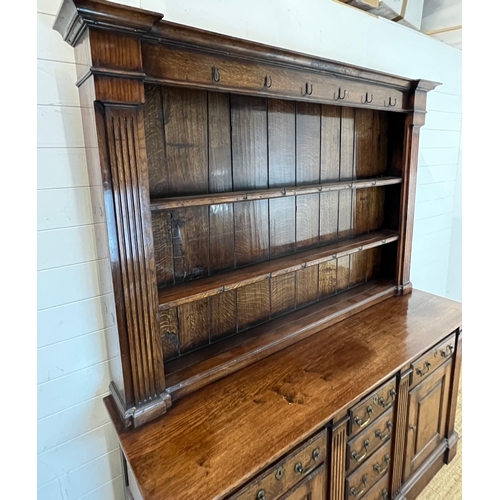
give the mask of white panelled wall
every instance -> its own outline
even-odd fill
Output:
[[[122,500],[124,496],[118,447],[101,399],[108,393],[110,352],[105,340],[106,329],[116,328],[104,223],[99,206],[92,204],[94,183],[87,175],[80,108],[73,51],[52,28],[60,0],[38,0],[38,363],[38,500]],[[130,0],[123,3],[164,13],[166,19],[214,31],[408,77],[434,80],[444,83],[429,95],[427,122],[421,133],[413,257],[411,276],[414,287],[461,301],[461,52],[408,28],[329,0],[182,0]]]

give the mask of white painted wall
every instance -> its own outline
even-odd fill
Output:
[[[453,47],[462,49],[462,0],[425,0],[423,10],[421,29],[422,33],[428,33],[436,39],[441,41]],[[443,29],[451,30],[442,32]]]
[[[91,204],[92,183],[86,172],[85,157],[73,51],[52,28],[60,0],[38,0],[38,435],[38,500],[123,500],[123,491],[118,446],[102,404],[109,382],[108,353],[104,339],[106,329],[115,327],[113,301],[102,216]],[[441,81],[443,85],[429,95],[427,123],[422,130],[418,180],[412,280],[415,287],[440,295],[460,298],[461,254],[455,244],[461,220],[461,185],[456,183],[461,136],[461,52],[413,30],[328,0],[251,0],[235,2],[231,0],[130,0],[129,4],[164,13],[169,20],[404,76]]]

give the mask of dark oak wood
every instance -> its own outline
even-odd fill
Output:
[[[164,195],[208,193],[208,161],[207,92],[194,90],[169,87],[164,87],[162,91],[165,141],[165,153],[167,164],[165,169],[166,177],[166,190]]]
[[[264,98],[231,95],[231,111],[233,155],[233,185],[235,190],[240,190],[246,188],[260,189],[268,187],[267,150],[267,104]]]
[[[232,269],[235,261],[235,238],[234,215],[234,208],[232,204],[219,204],[209,206],[209,232],[210,236],[209,251],[210,256],[209,263],[209,273],[212,274],[222,271]]]
[[[436,471],[456,454],[455,410],[461,363],[461,312],[459,304],[411,290],[410,275],[419,132],[425,121],[426,95],[437,83],[399,77],[163,21],[162,15],[101,0],[64,0],[54,26],[74,48],[89,172],[98,197],[104,200],[118,332],[112,329],[110,342],[120,344],[120,355],[110,362],[112,381],[106,402],[124,454],[125,493],[136,500],[238,498],[307,500],[414,499]],[[419,430],[412,439],[408,424]]]
[[[333,415],[341,413],[372,392],[383,381],[390,378],[410,361],[420,356],[444,337],[443,332],[455,331],[461,324],[461,306],[457,303],[415,290],[412,294],[402,297],[394,297],[367,309],[292,346],[205,387],[203,391],[195,392],[173,404],[168,415],[140,429],[128,432],[121,429],[119,419],[108,398],[107,405],[119,434],[120,443],[134,471],[144,498],[182,497],[197,498],[219,498],[234,492],[257,473],[274,463],[331,419]],[[190,482],[185,481],[184,470],[190,470]]]
[[[164,413],[169,405],[169,396],[165,394],[165,399],[156,396],[164,390],[164,383],[162,365],[162,348],[160,343],[158,318],[156,314],[157,295],[153,247],[149,244],[152,240],[148,193],[141,189],[147,175],[146,167],[145,143],[142,110],[134,108],[110,105],[104,108],[104,118],[108,140],[107,144],[111,177],[113,181],[113,199],[117,220],[117,244],[120,255],[120,271],[123,293],[125,320],[128,329],[132,380],[134,399],[138,407],[127,417],[140,422],[143,408],[147,413],[152,404],[156,415]]]
[[[394,294],[394,283],[381,280],[377,280],[355,288],[343,294],[329,298],[263,325],[253,328],[245,337],[233,336],[200,350],[192,352],[165,364],[166,382],[170,396],[175,400],[237,370],[301,340],[356,313],[390,297]],[[246,309],[246,314],[253,315],[254,313]],[[264,306],[260,306],[257,310],[262,312]],[[262,295],[267,299],[265,289]]]
[[[412,373],[410,387],[411,390],[415,385],[419,384],[428,377],[442,365],[447,361],[451,359],[455,348],[455,334],[452,334],[439,344],[435,348],[414,361],[411,365]]]
[[[241,202],[234,206],[235,244],[235,264],[237,267],[260,262],[269,258],[269,205],[267,200]]]
[[[447,362],[409,392],[408,424],[406,448],[404,480],[407,480],[421,467],[423,463],[442,442],[446,436],[446,420],[448,409],[448,404],[451,368],[451,362]]]
[[[304,479],[304,474],[295,468],[296,464],[307,464],[312,462],[312,466],[309,467],[311,472],[322,465],[327,458],[327,436],[326,429],[324,429],[282,460],[260,475],[241,491],[232,496],[230,500],[255,500],[259,494],[270,500],[279,498],[283,494],[292,489]]]
[[[364,500],[387,500],[390,498],[389,494],[390,490],[389,481],[389,474],[387,474],[381,479],[380,479],[364,497],[363,496]]]
[[[209,160],[209,191],[212,193],[229,191],[233,188],[231,150],[231,131],[230,108],[230,99],[228,94],[208,92],[208,102]]]
[[[162,341],[163,357],[164,360],[168,360],[176,357],[180,355],[179,327],[178,308],[171,308],[160,312],[159,317],[160,329]]]
[[[396,380],[394,378],[377,390],[376,394],[371,395],[350,410],[349,432],[350,436],[355,436],[372,423],[389,407],[390,407],[396,398]]]
[[[160,310],[167,307],[171,307],[202,298],[278,276],[301,270],[305,268],[332,261],[334,259],[340,260],[352,254],[367,251],[372,248],[397,241],[398,237],[393,231],[382,231],[350,240],[306,251],[266,262],[243,269],[210,277],[180,286],[168,287],[159,290],[159,300]]]
[[[368,459],[365,464],[361,465],[358,469],[347,477],[346,482],[346,495],[348,499],[363,498],[368,492],[384,475],[388,475],[391,462],[391,442],[388,441]]]
[[[210,326],[209,328],[211,341],[217,340],[235,333],[237,326],[237,294],[236,290],[232,290],[216,295],[209,298],[210,320]]]
[[[318,470],[313,472],[307,477],[297,486],[284,496],[282,498],[285,500],[326,500],[327,496],[326,494],[327,486],[327,476],[325,467],[323,464]]]
[[[393,409],[391,406],[381,417],[369,425],[366,429],[361,432],[357,436],[350,440],[347,446],[347,473],[351,472],[358,468],[362,464],[377,450],[385,443],[391,440],[394,426]]]
[[[180,283],[208,275],[209,259],[209,252],[208,248],[209,236],[209,215],[207,207],[191,207],[181,212],[179,211],[173,213],[171,218],[172,232],[172,250],[174,266],[174,277],[175,283]]]
[[[344,500],[345,492],[346,447],[348,419],[346,415],[341,421],[337,422],[332,431],[331,458],[330,491],[330,496],[331,500]]]
[[[410,377],[412,371],[409,367],[398,374],[397,392],[397,402],[395,410],[396,416],[395,425],[393,456],[393,467],[391,491],[394,498],[401,490],[403,479],[407,425],[408,397]]]
[[[322,198],[327,193],[345,190],[372,188],[375,186],[381,187],[401,183],[401,178],[395,177],[378,177],[373,178],[344,181],[330,182],[300,186],[287,186],[287,181],[285,180],[279,185],[284,187],[262,190],[252,190],[235,192],[217,193],[203,195],[180,197],[176,197],[165,199],[155,199],[151,201],[151,210],[156,211],[193,206],[198,206],[251,200],[272,199],[279,199],[300,195],[321,193]]]
[[[459,437],[455,430],[455,421],[457,406],[457,401],[459,393],[459,387],[461,374],[462,356],[462,330],[460,327],[456,333],[456,346],[455,354],[453,358],[452,377],[451,386],[452,384],[451,399],[449,406],[449,413],[447,418],[446,431],[448,442],[448,448],[445,460],[447,464],[451,462],[457,453],[457,445]]]

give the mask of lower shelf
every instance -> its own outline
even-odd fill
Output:
[[[173,401],[178,399],[248,365],[249,365],[361,311],[394,295],[394,282],[387,280],[375,280],[290,314],[249,330],[244,336],[236,335],[166,363],[165,368],[166,389]]]

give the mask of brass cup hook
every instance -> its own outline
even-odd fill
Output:
[[[306,82],[305,91],[306,92],[302,95],[311,95],[313,91],[313,85]]]
[[[397,98],[394,99],[394,102],[392,102],[392,97],[389,97],[389,101],[388,104],[385,104],[385,99],[384,102],[385,106],[388,107],[392,107],[396,106],[397,100]]]
[[[220,74],[219,70],[215,67],[212,67],[212,76],[213,82],[217,82],[216,83],[220,81]]]
[[[264,87],[269,88],[271,88],[272,84],[272,77],[270,75],[266,75],[264,81]]]
[[[342,97],[341,94],[341,89],[339,86],[338,92],[338,96],[336,92],[335,92],[333,97],[335,101],[342,100],[344,100],[346,96],[346,90],[345,88]]]
[[[373,94],[370,94],[370,101],[368,98],[368,92],[366,92],[365,99],[366,100],[362,101],[363,104],[367,103],[371,103],[373,100]]]

